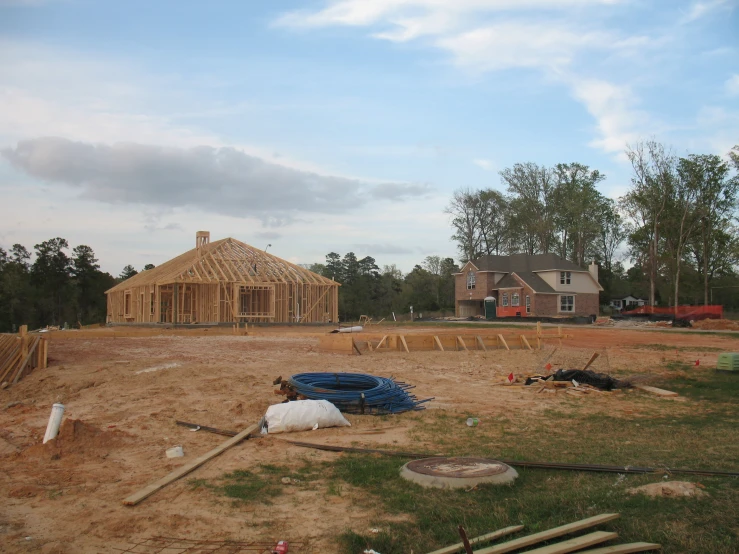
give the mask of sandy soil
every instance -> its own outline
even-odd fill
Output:
[[[238,431],[257,421],[269,405],[279,401],[271,381],[302,371],[353,371],[389,376],[414,384],[418,398],[435,397],[427,408],[460,415],[460,426],[471,409],[482,420],[504,416],[522,419],[573,401],[570,394],[536,394],[521,387],[498,386],[511,371],[520,376],[534,374],[554,345],[548,345],[540,351],[522,351],[385,353],[359,356],[330,355],[317,353],[317,330],[287,329],[258,330],[248,336],[163,335],[112,338],[105,331],[53,338],[49,349],[50,365],[0,393],[0,495],[5,499],[0,508],[0,552],[91,553],[115,551],[156,535],[214,540],[233,539],[260,541],[289,540],[302,545],[290,552],[330,552],[336,535],[348,529],[366,533],[379,513],[352,503],[352,490],[329,496],[320,488],[295,488],[267,505],[236,506],[188,483],[189,478],[214,479],[234,469],[248,469],[260,463],[299,466],[304,459],[333,460],[338,454],[289,446],[274,436],[245,441],[135,507],[122,506],[122,499],[227,439],[175,426],[176,419]],[[549,361],[555,367],[580,367],[595,349],[602,354],[591,368],[618,376],[658,374],[665,361],[701,362],[699,372],[714,367],[718,353],[709,349],[739,350],[739,338],[641,330],[569,328],[571,335]],[[420,417],[416,413],[383,418],[348,415],[353,427],[291,434],[282,438],[341,445],[378,446],[411,451],[425,448],[411,437]],[[585,396],[577,401],[596,410],[638,415],[640,404],[665,401],[640,393]],[[65,403],[65,424],[57,441],[41,446],[51,403]],[[186,457],[167,460],[165,449],[182,444]],[[675,345],[675,350],[653,350],[643,345]],[[480,333],[474,329],[459,328],[459,335]]]

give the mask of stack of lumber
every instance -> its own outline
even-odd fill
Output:
[[[38,335],[28,335],[27,326],[23,325],[18,334],[0,334],[0,385],[4,388],[16,383],[35,368],[47,368],[48,340]]]
[[[580,554],[625,554],[650,551],[661,550],[661,545],[653,543],[639,542],[606,546],[602,546],[603,543],[616,539],[619,535],[615,532],[595,531],[579,536],[571,536],[574,534],[618,518],[620,514],[602,514],[590,518],[526,536],[495,545],[474,550],[470,547],[480,545],[508,534],[518,532],[523,526],[514,526],[467,541],[468,546],[461,543],[437,550],[428,554],[452,554],[465,551],[477,554],[501,554],[511,552],[522,552],[523,548],[528,554],[564,554],[576,551]],[[555,543],[551,541],[570,535],[568,539]],[[547,541],[545,546],[534,546]]]

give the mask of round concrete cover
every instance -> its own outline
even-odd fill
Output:
[[[501,462],[492,459],[468,457],[435,457],[411,461],[402,467],[400,472],[402,477],[425,487],[446,488],[468,488],[480,484],[505,484],[512,483],[518,475],[514,469]]]

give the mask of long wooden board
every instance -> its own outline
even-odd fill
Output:
[[[655,387],[644,385],[633,385],[638,389],[655,394],[659,396],[666,397],[671,397],[680,396],[675,392],[666,390]]]
[[[524,525],[518,525],[514,526],[511,526],[486,534],[480,536],[469,540],[471,546],[484,542],[488,542],[496,539],[519,531],[523,529]],[[460,551],[464,548],[464,544],[462,542],[439,549],[427,554],[453,554]]]
[[[577,537],[558,543],[542,547],[528,551],[528,554],[566,554],[580,549],[598,544],[617,538],[618,534],[614,532],[597,531],[581,536]]]
[[[475,554],[503,554],[551,539],[592,527],[619,518],[621,514],[613,513],[608,514],[602,514],[576,522],[568,524],[511,541],[476,551]]]
[[[631,543],[604,547],[578,552],[578,554],[631,554],[641,552],[656,550],[661,550],[661,544],[642,542],[637,542],[635,543]]]
[[[203,455],[175,470],[166,476],[151,484],[123,500],[124,505],[132,506],[137,504],[174,481],[193,471],[205,463],[243,440],[258,428],[258,424],[254,424],[227,441]]]

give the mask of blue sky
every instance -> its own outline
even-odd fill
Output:
[[[210,230],[214,239],[230,235],[298,263],[320,262],[329,251],[374,255],[379,264],[396,264],[406,272],[428,255],[456,256],[447,215],[442,212],[455,188],[501,187],[498,171],[517,162],[582,162],[607,174],[602,193],[616,198],[627,189],[630,172],[622,154],[627,143],[655,136],[679,153],[725,153],[739,141],[739,1],[731,0],[668,2],[637,0],[351,0],[294,2],[26,0],[0,0],[0,192],[6,201],[0,208],[0,246],[32,245],[55,235],[92,246],[105,269],[117,275],[125,264],[159,263],[193,246],[196,229]]]

